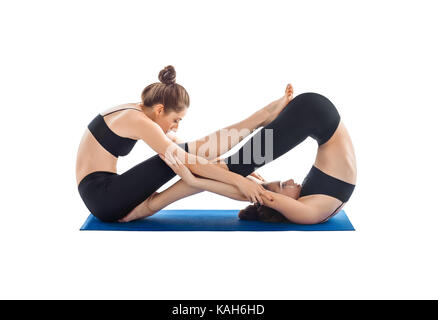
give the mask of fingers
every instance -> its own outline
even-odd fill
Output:
[[[273,201],[274,200],[272,195],[267,191],[269,190],[267,190],[261,186],[260,185],[261,189],[260,194],[266,198],[270,201]]]
[[[256,178],[260,179],[261,181],[265,182],[266,180],[257,173],[255,173]]]
[[[265,204],[264,199],[269,200],[267,201],[272,201],[274,200],[271,194],[265,189],[259,185],[257,185],[257,188],[253,194],[250,194],[247,196],[247,200],[254,204],[259,203],[257,204],[263,205]]]
[[[273,198],[267,193],[263,193],[262,195],[262,199],[264,199],[265,203],[269,203],[273,201]]]
[[[249,175],[250,176],[251,176],[257,179],[263,181],[261,182],[266,182],[266,181],[261,175],[254,171],[254,172]]]
[[[167,156],[162,156],[164,155],[159,154],[159,156],[168,166],[172,168],[173,164],[169,159]]]
[[[252,196],[248,200],[254,204],[259,203],[257,204],[264,205],[265,203],[263,199],[265,198],[268,201],[272,201],[274,200],[272,196],[267,192],[262,192],[262,193]]]
[[[257,201],[260,205],[264,205],[261,195],[257,195],[256,197]]]
[[[176,161],[174,156],[173,154],[169,152],[170,153],[166,153],[165,156],[168,160],[169,161],[174,165],[176,165]]]
[[[170,153],[166,153],[166,155],[164,156],[161,154],[159,154],[160,158],[164,161],[171,167],[177,167],[180,163],[182,166],[182,163],[179,158]]]
[[[178,157],[174,157],[175,160],[177,165],[180,167],[182,166],[186,166],[184,164]]]
[[[179,171],[179,167],[175,159],[172,155],[169,155],[169,157],[166,156],[166,157],[160,154],[159,153],[160,158],[161,158],[177,175]],[[172,160],[170,160],[170,157],[172,157]]]
[[[260,195],[256,193],[251,195],[250,195],[248,200],[253,204],[263,204],[263,202]]]
[[[159,156],[162,160],[166,162],[167,160],[167,159],[164,155],[160,154],[159,155]]]
[[[163,155],[164,154],[159,154],[160,158],[164,161],[165,161],[165,159],[169,162],[174,165],[176,164],[176,158],[178,157],[171,152],[167,152]]]

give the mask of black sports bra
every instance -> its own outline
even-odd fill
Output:
[[[109,152],[116,157],[120,156],[124,156],[128,154],[132,149],[137,141],[133,139],[119,136],[112,131],[108,126],[104,120],[104,116],[120,111],[128,109],[136,110],[141,112],[143,111],[135,108],[125,108],[123,109],[115,110],[103,116],[99,114],[89,123],[88,128],[92,134],[96,139],[99,143],[103,147]]]

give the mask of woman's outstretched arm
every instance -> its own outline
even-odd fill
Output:
[[[149,207],[154,211],[159,211],[172,203],[184,198],[204,191],[208,191],[239,201],[246,201],[245,196],[234,186],[213,180],[200,178],[196,178],[197,180],[196,184],[190,185],[181,179],[165,190],[156,195],[149,204]]]
[[[202,138],[188,143],[190,153],[195,154],[209,160],[217,158],[230,150],[255,130],[266,125],[275,119],[293,97],[293,87],[289,83],[285,91],[285,95],[257,111],[247,118],[239,122],[216,131]]]
[[[171,203],[191,194],[206,190],[236,200],[243,201],[247,200],[237,187],[217,181],[203,178],[195,177],[190,171],[179,159],[175,159],[175,163],[171,163],[169,160],[165,160],[175,173],[179,175],[182,179],[159,195],[163,197],[157,201],[161,209]],[[313,224],[318,223],[327,218],[326,214],[318,208],[309,205],[301,201],[285,195],[267,190],[270,197],[262,196],[263,200],[261,204],[267,206],[280,212],[291,222],[301,224]]]
[[[181,184],[184,182],[187,186],[196,190],[204,190],[208,191],[236,200],[242,201],[246,201],[247,199],[246,195],[237,187],[233,185],[210,179],[203,178],[199,177],[195,177],[189,169],[176,157],[172,163],[169,159],[163,158],[167,165],[178,175],[182,178]],[[270,196],[266,196],[262,198],[266,201],[270,201]],[[257,184],[256,179],[252,178],[252,182]],[[261,203],[263,204],[263,201],[260,196]],[[245,178],[243,178],[249,180],[251,179]]]
[[[176,144],[166,135],[158,124],[145,117],[139,119],[133,120],[132,125],[139,133],[138,138],[144,140],[154,151],[171,159],[177,158],[187,164],[188,168],[196,174],[207,178],[217,180],[225,183],[234,185],[251,201],[261,201],[261,196],[266,190],[262,187],[250,181],[244,177],[229,170],[227,166],[223,163],[213,163],[199,156],[184,151],[180,146]],[[268,197],[269,195],[264,195]]]

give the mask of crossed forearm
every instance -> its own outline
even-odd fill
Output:
[[[209,191],[235,200],[246,201],[245,196],[235,187],[231,185],[208,179],[196,178],[195,184],[191,185],[187,184],[184,180],[180,180],[156,196],[150,203],[150,208],[156,211],[161,210],[172,203],[189,196],[205,191]]]
[[[190,171],[195,174],[202,177],[215,180],[231,185],[238,186],[242,179],[246,179],[240,175],[230,171],[224,161],[219,161],[207,161],[200,157],[195,156],[191,154],[186,154],[188,158],[185,164]]]

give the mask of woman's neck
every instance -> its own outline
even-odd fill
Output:
[[[144,114],[153,121],[154,121],[155,117],[154,112],[152,108],[146,107],[141,103],[138,103],[137,106],[140,107]]]

